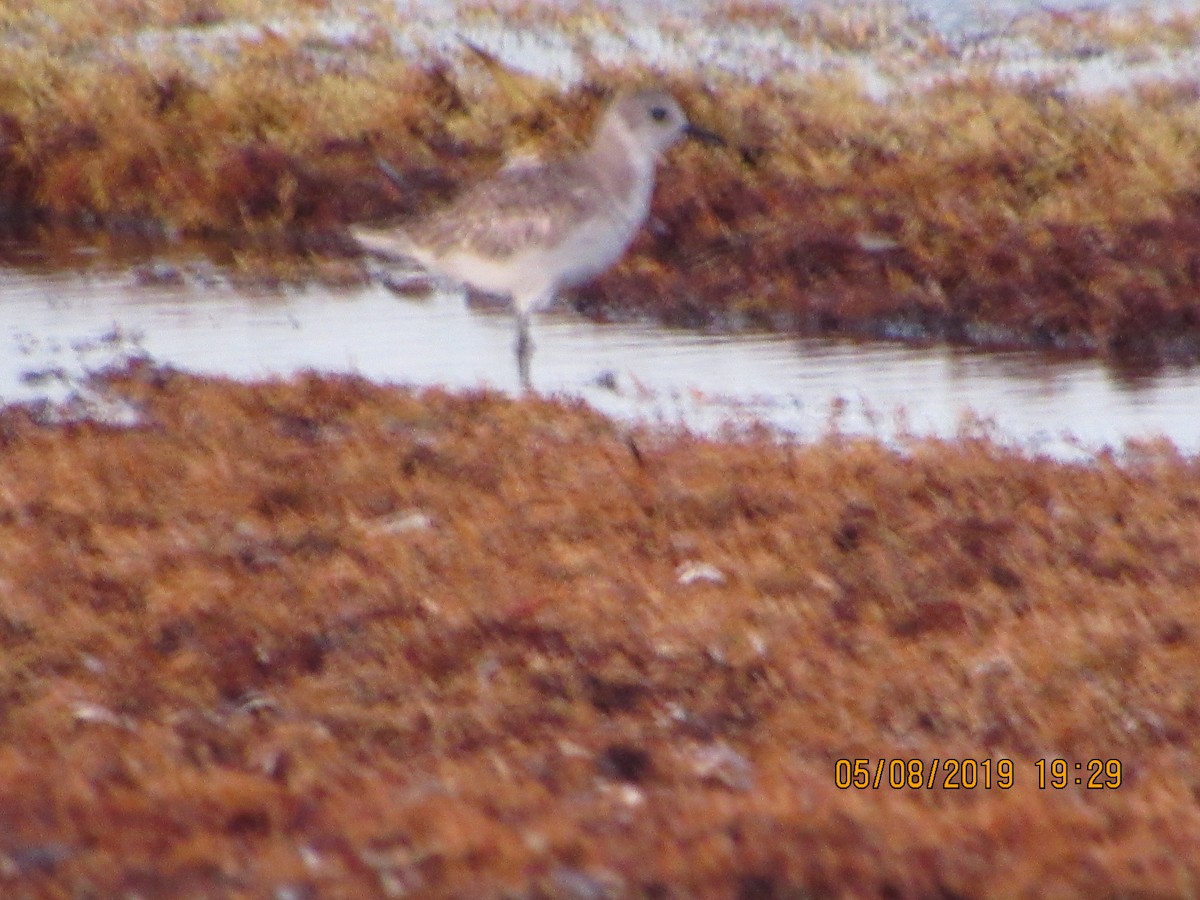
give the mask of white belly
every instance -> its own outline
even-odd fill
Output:
[[[611,267],[626,250],[644,221],[649,208],[650,189],[622,204],[607,207],[602,215],[580,223],[555,244],[543,247],[534,246],[517,255],[503,259],[492,259],[468,253],[450,252],[435,260],[421,260],[431,267],[485,292],[511,296],[518,309],[523,312],[536,310],[550,303],[559,289],[583,283]]]

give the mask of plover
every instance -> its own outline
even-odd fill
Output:
[[[690,124],[677,101],[664,91],[646,90],[620,94],[606,107],[588,147],[576,155],[545,163],[524,160],[512,163],[428,216],[393,228],[351,227],[351,233],[364,250],[386,258],[410,258],[429,271],[484,292],[510,298],[517,317],[516,361],[522,384],[528,388],[532,342],[529,335],[531,314],[551,304],[560,289],[580,284],[612,266],[626,250],[649,213],[657,160],[685,135],[711,143],[724,143],[719,136]]]

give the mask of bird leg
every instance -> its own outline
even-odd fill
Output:
[[[534,345],[530,333],[530,317],[528,313],[520,312],[517,316],[517,337],[515,347],[518,370],[522,388],[527,391],[532,391],[532,384],[530,374],[530,366]]]

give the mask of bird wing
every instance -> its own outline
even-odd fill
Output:
[[[498,259],[506,259],[534,246],[553,247],[566,236],[572,224],[596,214],[605,202],[598,185],[575,167],[562,161],[545,165],[522,165],[505,169],[461,195],[447,206],[408,227],[406,231],[411,242],[438,256],[458,249]]]

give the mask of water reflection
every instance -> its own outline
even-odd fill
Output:
[[[710,430],[728,423],[766,422],[803,440],[820,436],[834,422],[845,431],[892,438],[904,433],[953,435],[968,422],[988,421],[999,438],[1027,448],[1066,456],[1163,434],[1188,453],[1200,450],[1200,371],[1167,370],[1155,376],[1122,374],[1092,360],[1049,360],[1030,352],[993,353],[763,336],[714,336],[642,326],[598,325],[565,313],[545,316],[537,323],[533,380],[540,391],[580,397],[610,415]],[[435,293],[425,299],[403,298],[379,286],[341,293],[320,289],[250,296],[218,281],[206,285],[144,284],[128,273],[63,276],[8,270],[0,277],[1,400],[66,396],[83,373],[135,352],[190,371],[256,378],[305,370],[349,371],[390,383],[468,388],[488,385],[517,395],[520,390],[512,354],[513,320],[504,312],[468,308],[457,293]]]

